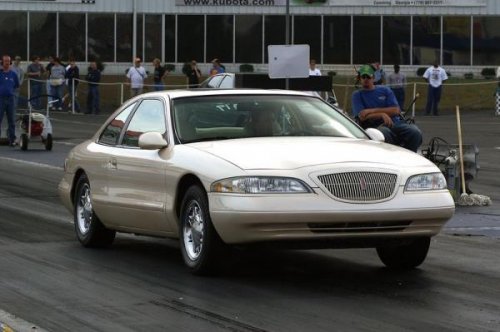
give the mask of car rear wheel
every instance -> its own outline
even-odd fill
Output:
[[[47,151],[51,151],[53,146],[53,138],[51,134],[48,134],[47,137],[44,142],[45,146],[45,148]]]
[[[209,212],[207,195],[204,190],[197,185],[192,185],[186,192],[181,205],[179,233],[182,256],[185,263],[193,274],[204,275],[214,273],[222,260],[223,249],[224,245],[212,224]]]
[[[377,253],[382,262],[388,267],[394,269],[406,270],[415,268],[416,267],[423,263],[426,258],[430,244],[430,237],[425,237],[423,238],[417,238],[406,244],[395,246],[386,246],[377,247]]]
[[[28,135],[23,133],[20,137],[20,146],[21,150],[26,151],[28,148],[28,141],[29,143]]]
[[[115,231],[106,228],[101,222],[95,213],[92,206],[91,189],[89,181],[86,175],[82,174],[77,183],[74,201],[74,220],[76,235],[81,244],[86,247],[105,247],[111,245],[115,237]]]

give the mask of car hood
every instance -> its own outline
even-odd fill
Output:
[[[431,163],[417,153],[392,145],[374,141],[358,139],[323,137],[270,137],[266,138],[250,138],[193,143],[188,146],[203,151],[223,159],[245,170],[254,169],[294,169],[311,166],[336,163],[350,163],[355,162],[384,164],[396,167],[415,166],[427,166]]]

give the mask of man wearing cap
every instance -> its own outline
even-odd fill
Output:
[[[19,85],[20,86],[21,86],[24,80],[24,71],[21,67],[21,57],[19,56],[15,56],[14,61],[11,67],[11,70],[15,72],[18,77]],[[17,110],[19,99],[19,88],[17,88],[14,92],[14,110]]]
[[[131,88],[131,97],[133,97],[142,94],[143,91],[144,81],[147,77],[147,73],[144,67],[141,66],[141,58],[135,58],[134,62],[134,66],[130,67],[126,75],[129,81]]]
[[[17,74],[11,70],[11,57],[5,54],[2,58],[2,66],[0,70],[0,127],[5,113],[6,113],[8,124],[7,134],[10,146],[15,146],[16,142],[15,129],[15,120],[14,97],[15,90],[19,88],[19,82]]]
[[[392,144],[399,145],[415,152],[417,151],[422,142],[422,135],[419,129],[415,125],[406,123],[400,114],[400,108],[393,92],[388,87],[380,85],[375,86],[374,81],[374,77],[375,69],[370,65],[362,65],[358,71],[361,83],[361,89],[354,92],[352,96],[352,106],[353,116],[361,127],[365,128],[377,128],[384,134],[385,142]]]

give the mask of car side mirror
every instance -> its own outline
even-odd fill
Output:
[[[385,138],[382,132],[377,129],[373,128],[369,128],[365,130],[365,131],[372,140],[384,142],[385,140]]]
[[[139,137],[138,144],[141,149],[148,150],[153,150],[160,149],[164,148],[168,146],[168,142],[166,141],[161,133],[157,132],[148,132],[141,134]]]

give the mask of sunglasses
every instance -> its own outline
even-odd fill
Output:
[[[373,77],[369,75],[364,74],[366,75],[361,75],[361,79],[370,79]]]

